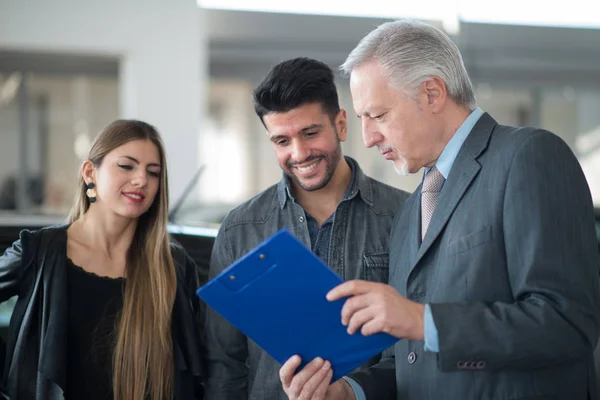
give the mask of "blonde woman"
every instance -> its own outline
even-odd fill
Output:
[[[202,399],[202,369],[200,323],[203,319],[200,303],[194,293],[198,286],[196,267],[183,249],[170,243],[167,231],[168,196],[167,169],[164,147],[155,128],[143,121],[119,120],[110,124],[94,141],[87,160],[83,163],[76,198],[67,225],[22,232],[18,241],[0,257],[0,301],[19,295],[7,337],[7,353],[3,377],[3,390],[11,399],[113,399],[122,400]]]

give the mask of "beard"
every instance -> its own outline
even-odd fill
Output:
[[[322,153],[314,154],[302,161],[303,164],[309,162],[318,160],[325,163],[325,172],[322,178],[318,181],[310,184],[292,172],[294,166],[299,163],[287,161],[284,173],[295,182],[304,190],[309,192],[319,190],[325,187],[330,181],[333,176],[341,158],[342,157],[341,146],[339,139],[336,149],[330,153]]]
[[[408,176],[410,173],[408,165],[408,163],[405,158],[404,158],[400,156],[398,160],[396,161],[392,161],[394,166],[394,168],[397,174],[401,176]],[[400,166],[398,166],[398,161],[400,164]]]

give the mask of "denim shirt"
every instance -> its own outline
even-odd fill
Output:
[[[328,252],[329,266],[345,280],[360,279],[388,283],[389,239],[395,215],[400,212],[409,194],[375,180],[365,175],[353,159],[346,157],[356,175],[347,194],[347,199],[338,204],[332,226]],[[205,330],[208,365],[208,375],[205,400],[238,400],[242,399],[263,400],[287,399],[279,381],[279,364],[252,341],[209,307],[207,311]],[[305,210],[289,196],[287,178],[284,177],[280,182],[229,212],[219,230],[211,257],[210,278],[214,277],[270,236],[285,227],[307,246],[312,247]]]
[[[335,217],[335,212],[325,221],[319,227],[318,221],[307,212],[305,212],[307,220],[307,225],[311,242],[311,251],[328,265],[330,264],[329,258],[335,256],[329,252],[331,239],[331,234]],[[351,180],[347,190],[342,200],[343,201],[349,201],[356,178],[356,169],[353,162],[348,162],[351,169]],[[293,197],[288,185],[288,196]]]

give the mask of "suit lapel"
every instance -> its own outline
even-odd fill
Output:
[[[411,212],[410,223],[412,229],[409,230],[408,238],[409,244],[409,256],[410,266],[414,265],[417,261],[417,257],[421,243],[421,228],[420,230],[421,222],[421,193],[422,183],[417,189],[417,197]]]
[[[411,265],[411,271],[414,269],[440,235],[464,194],[480,171],[481,167],[477,160],[479,156],[487,147],[493,129],[497,123],[489,114],[484,113],[465,141],[459,152],[448,177],[443,187],[425,237]],[[418,240],[420,240],[420,194],[418,205],[419,211],[418,223],[414,227],[413,232],[416,231]]]

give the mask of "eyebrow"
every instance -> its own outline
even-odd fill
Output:
[[[321,124],[312,124],[307,127],[303,128],[300,132],[305,133],[306,131],[310,131],[316,129],[321,129],[323,125]]]
[[[308,126],[303,128],[298,132],[301,134],[317,129],[320,129],[324,126],[321,124],[312,124]],[[270,141],[275,142],[281,139],[286,139],[289,137],[285,135],[278,135],[270,137]]]
[[[130,156],[124,155],[126,156],[122,156],[122,158],[126,158],[134,162],[139,165],[141,163],[135,158]],[[160,169],[161,165],[158,163],[150,163],[149,162],[148,167],[159,167]]]

